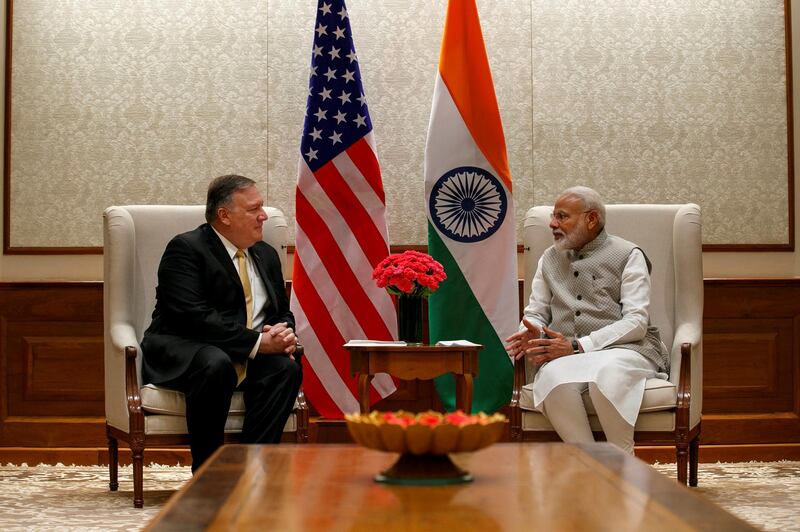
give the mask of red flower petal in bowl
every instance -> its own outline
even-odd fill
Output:
[[[443,417],[439,414],[431,412],[423,413],[417,416],[417,424],[434,427],[439,425],[443,422]]]

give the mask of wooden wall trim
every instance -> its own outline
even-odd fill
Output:
[[[718,286],[745,287],[749,286],[756,287],[777,287],[800,286],[800,277],[743,277],[739,278],[704,278],[704,285],[707,289],[710,286]]]
[[[792,31],[791,0],[784,0],[785,55],[785,72],[787,139],[787,167],[788,171],[787,180],[788,236],[792,252],[795,248],[795,175],[793,104],[793,76]]]
[[[103,281],[30,281],[16,282],[0,281],[0,290],[9,291],[47,290],[55,289],[76,290],[100,290],[102,293]]]
[[[31,466],[39,464],[56,465],[57,463],[90,466],[109,464],[107,448],[98,446],[92,447],[19,447],[0,447],[0,463],[17,465],[25,463]],[[790,460],[795,461],[800,460],[800,444],[782,444],[775,445],[701,445],[699,453],[699,463],[766,461]],[[145,456],[147,463],[188,466],[191,462],[191,456],[188,448],[147,448]],[[647,463],[675,463],[675,448],[654,446],[635,448],[635,455]],[[130,450],[123,445],[119,449],[119,464],[128,467],[131,463]],[[310,428],[314,428],[315,423],[312,419]]]
[[[27,455],[33,460],[59,456],[57,460],[67,463],[70,456],[82,456],[87,460],[97,460],[106,444],[102,390],[103,286],[101,282],[57,282],[0,283],[0,460]],[[704,346],[704,401],[701,443],[701,460],[800,459],[800,278],[705,279]],[[396,398],[383,401],[383,409],[435,409],[438,403],[430,382],[405,382]],[[314,442],[349,442],[344,423],[320,419],[313,421],[309,435]],[[636,452],[662,461],[673,460],[672,450],[642,449]],[[71,382],[57,373],[75,368],[82,372],[75,381],[82,385],[70,389]],[[173,450],[157,456],[159,460],[179,460]]]
[[[11,151],[11,92],[12,82],[11,62],[12,56],[13,4],[12,0],[6,0],[6,32],[4,74],[4,126],[3,167],[3,252],[8,253],[10,246],[10,227],[11,223],[10,208],[11,203],[10,199],[11,191],[10,177],[11,169],[10,157]]]
[[[705,279],[705,303],[703,328],[704,348],[704,386],[702,431],[701,440],[703,444],[720,445],[729,444],[752,445],[800,443],[800,278],[741,278],[737,279]]]
[[[89,446],[104,441],[103,352],[103,284],[98,282],[46,282],[42,283],[0,283],[0,446]]]

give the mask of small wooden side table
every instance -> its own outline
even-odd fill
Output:
[[[385,373],[403,380],[419,379],[429,380],[447,373],[453,373],[456,381],[456,407],[470,414],[472,405],[474,377],[478,375],[478,355],[483,346],[433,346],[429,345],[411,346],[379,345],[344,346],[350,353],[350,371],[353,376],[358,375],[358,391],[361,413],[368,413],[370,409],[369,398],[369,386],[374,374]]]

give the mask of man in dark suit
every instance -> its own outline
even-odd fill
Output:
[[[241,438],[246,443],[278,443],[293,407],[302,379],[301,361],[294,358],[297,341],[294,332],[294,318],[285,293],[280,261],[275,250],[262,241],[262,226],[267,217],[261,195],[252,180],[242,176],[226,175],[215,179],[209,184],[206,207],[206,223],[193,230],[176,236],[168,244],[159,265],[155,307],[151,323],[142,340],[144,381],[184,392],[186,399],[186,413],[194,471],[223,443],[224,429],[233,393],[238,387],[244,391],[245,415]]]

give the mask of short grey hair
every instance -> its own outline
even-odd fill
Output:
[[[591,188],[584,186],[573,186],[563,191],[559,197],[574,196],[581,200],[584,206],[584,210],[595,210],[598,214],[598,219],[601,227],[605,227],[606,215],[606,211],[604,203],[598,192]]]

